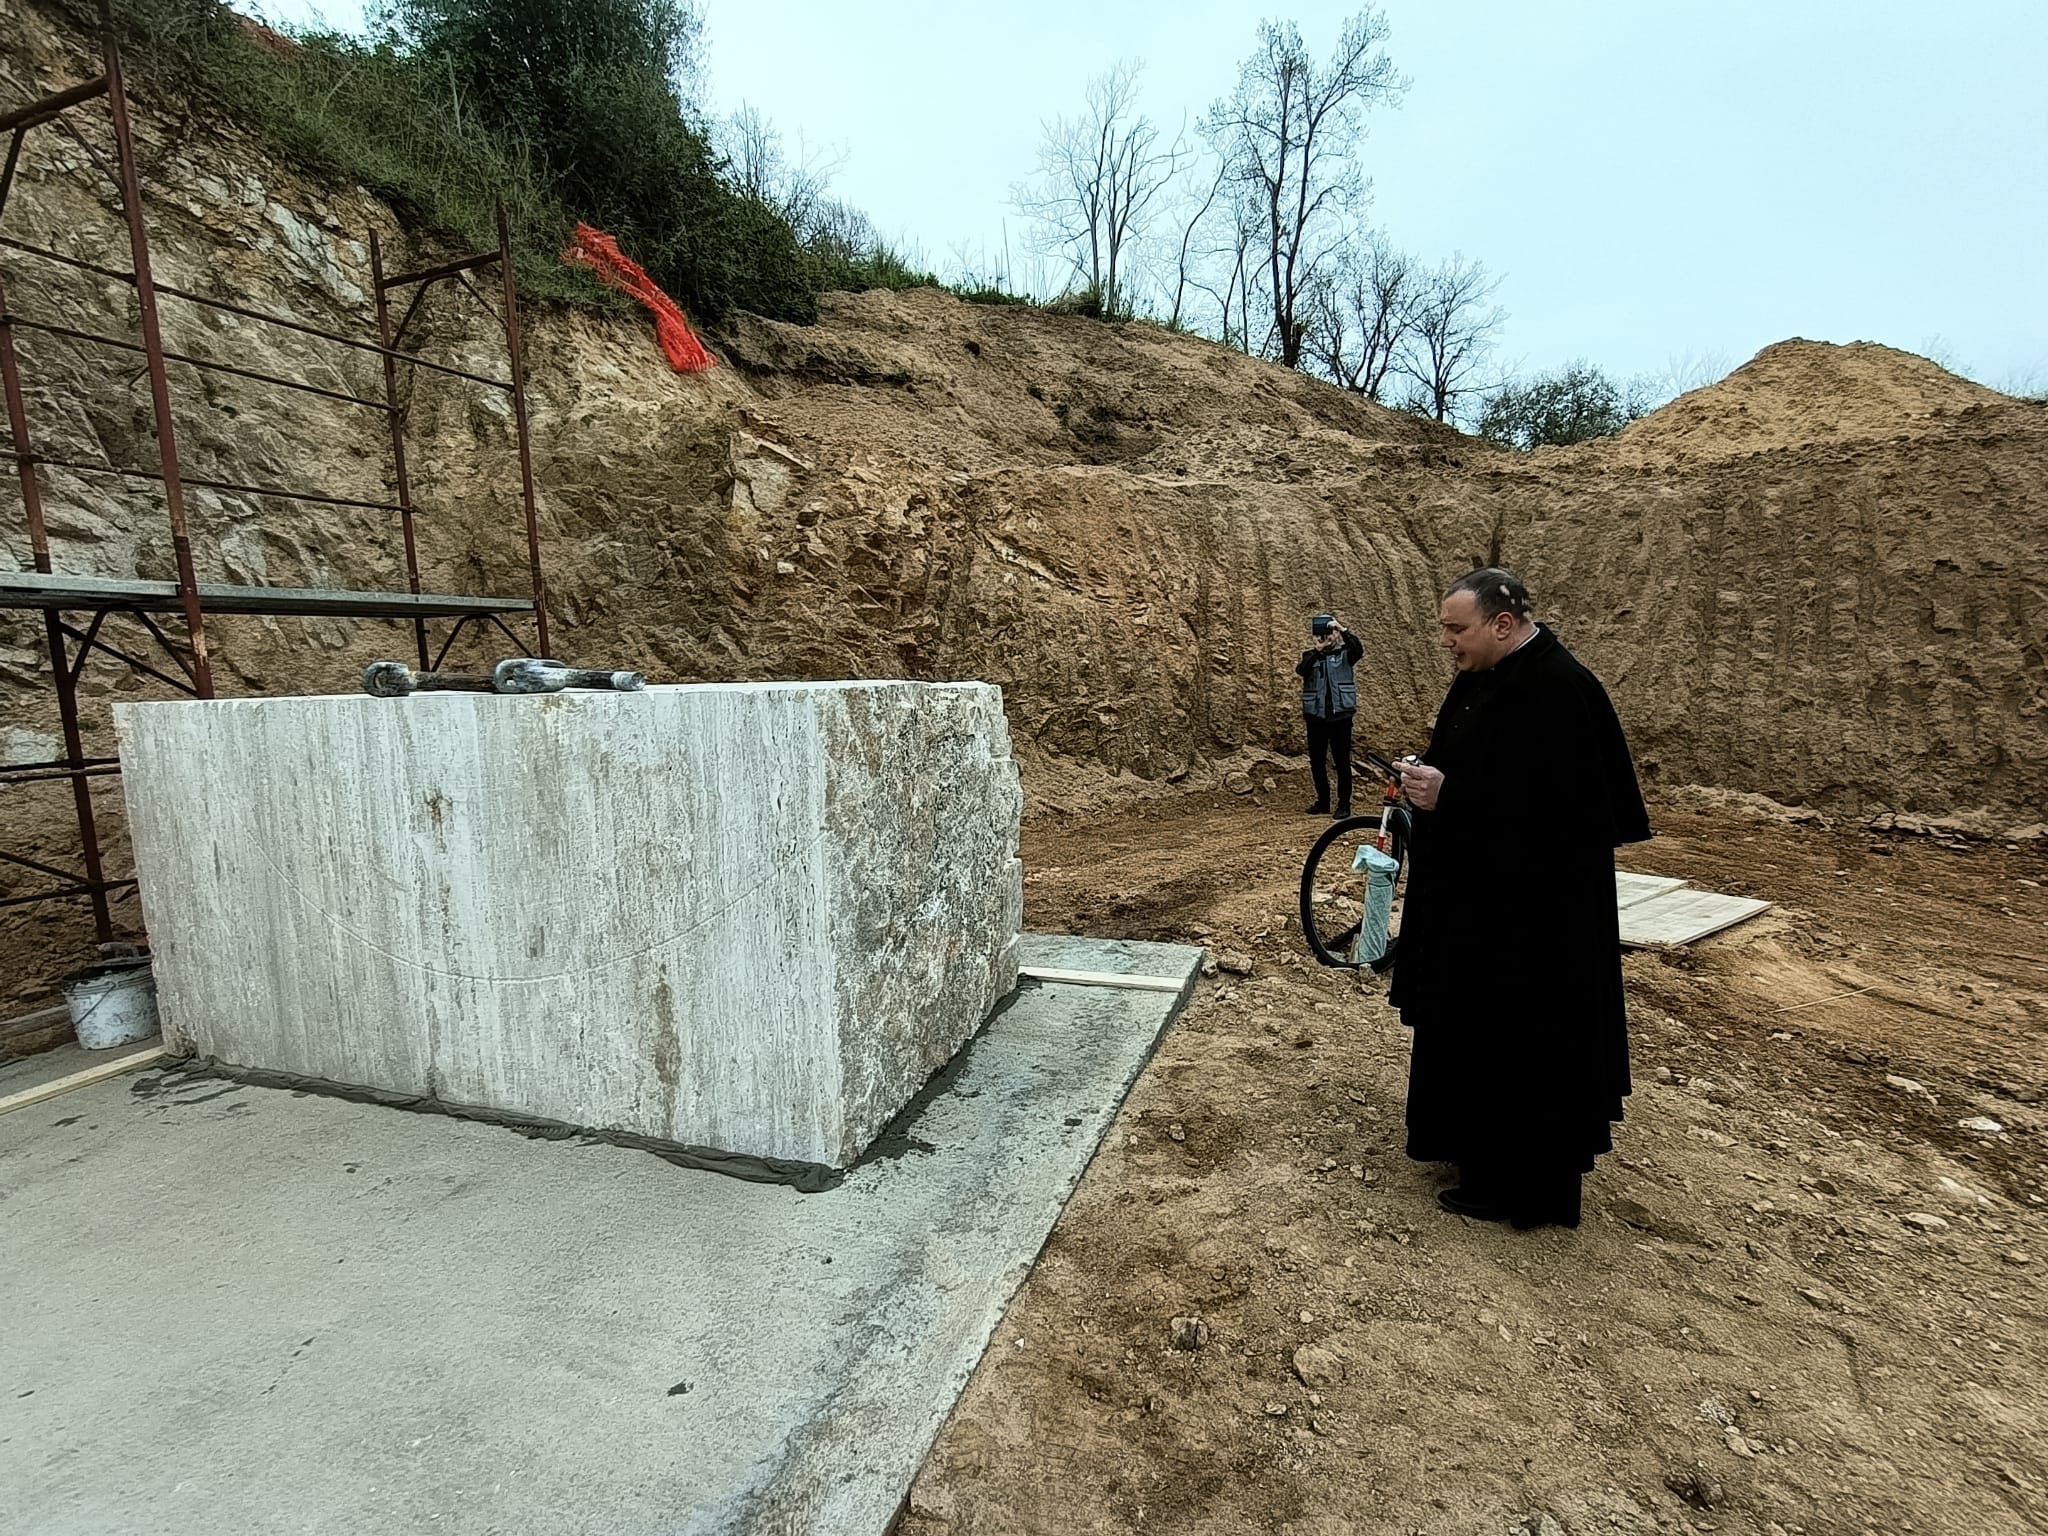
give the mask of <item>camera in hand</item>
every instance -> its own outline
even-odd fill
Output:
[[[1314,637],[1321,638],[1331,633],[1334,626],[1334,617],[1329,614],[1318,614],[1311,617],[1311,632]]]

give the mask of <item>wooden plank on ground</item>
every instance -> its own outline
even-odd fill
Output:
[[[1749,919],[1772,905],[1764,900],[1731,896],[1704,890],[1685,888],[1668,891],[1623,908],[1620,913],[1621,943],[1636,947],[1678,946],[1688,944]]]
[[[1180,993],[1188,983],[1181,978],[1070,970],[1042,967],[1024,966],[1019,969],[1019,976],[1043,982],[1073,985],[1108,987],[1142,991]]]
[[[1625,909],[1630,906],[1688,885],[1688,881],[1674,877],[1662,877],[1623,871],[1616,871],[1617,908]]]
[[[31,1106],[61,1095],[156,1063],[167,1054],[160,1045],[116,1058],[0,1099],[0,1115]]]

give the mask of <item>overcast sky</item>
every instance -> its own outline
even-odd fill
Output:
[[[1413,81],[1404,103],[1370,118],[1371,215],[1400,245],[1431,259],[1459,251],[1504,275],[1502,362],[1534,370],[1584,356],[1619,374],[1656,373],[1687,353],[1736,363],[1787,336],[1879,342],[1929,352],[1993,385],[2048,373],[2048,3],[2029,0],[1386,0],[1390,54]],[[1043,118],[1078,110],[1087,80],[1121,58],[1143,59],[1142,99],[1153,117],[1176,127],[1228,90],[1262,10],[1213,0],[1043,0],[1031,7],[984,8],[927,0],[703,0],[711,111],[753,104],[786,136],[843,154],[834,191],[945,273],[959,249],[992,266],[1006,242],[1020,262],[1026,229],[1009,205],[1011,184],[1031,172]],[[1299,0],[1266,13],[1295,19],[1317,53],[1327,52],[1355,4]],[[267,0],[264,12],[291,22],[309,15],[305,0]],[[322,6],[337,25],[360,24],[352,0]]]

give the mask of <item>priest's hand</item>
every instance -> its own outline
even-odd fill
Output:
[[[1421,811],[1432,811],[1436,808],[1444,778],[1442,771],[1417,761],[1407,760],[1394,765],[1400,777],[1402,788],[1412,806]]]

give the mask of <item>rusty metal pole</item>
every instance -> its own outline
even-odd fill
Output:
[[[26,129],[18,126],[13,130],[4,165],[0,165],[0,213],[4,213],[5,206],[14,180],[25,135]]]
[[[84,881],[92,908],[97,942],[111,943],[113,933],[78,711],[75,682],[64,641],[61,615],[53,610],[44,610],[45,637],[52,668],[84,870]],[[28,526],[35,570],[46,575],[52,571],[47,533],[5,289],[0,285],[0,382]]]
[[[0,389],[4,389],[5,412],[14,447],[34,566],[39,573],[52,573],[47,535],[20,378],[18,359],[14,342],[12,318],[4,283],[0,283]]]
[[[528,546],[533,605],[539,654],[543,657],[551,655],[546,607],[546,597],[539,545],[536,502],[531,456],[521,335],[517,312],[516,285],[510,251],[508,226],[503,204],[499,201],[496,211],[499,263],[502,277],[505,324]]]
[[[380,242],[377,232],[371,229],[369,242],[379,339],[383,345],[382,366],[397,499],[401,514],[404,551],[410,591],[416,594],[422,591],[416,543],[413,505],[410,494],[405,438],[405,414],[398,401],[394,339],[385,287]],[[428,636],[425,618],[413,619],[420,670],[428,670]]]
[[[123,77],[109,9],[104,0],[101,6],[109,100],[116,140],[123,206],[129,235],[140,323],[146,353],[166,509],[170,526],[183,609],[189,631],[195,688],[201,699],[215,696],[184,501],[146,229]]]

